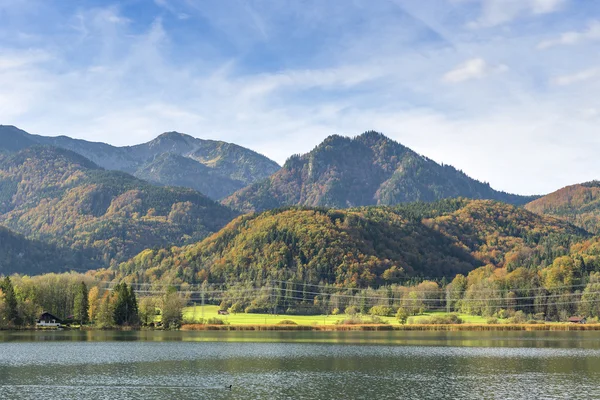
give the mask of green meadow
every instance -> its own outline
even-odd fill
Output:
[[[183,315],[185,323],[193,323],[200,322],[202,318],[206,319],[211,318],[218,318],[232,325],[275,325],[284,321],[292,321],[299,325],[333,325],[350,317],[344,314],[336,315],[318,315],[300,316],[296,315],[250,314],[243,313],[224,315],[218,315],[219,306],[214,305],[184,307]],[[466,324],[486,324],[486,318],[479,316],[475,316],[464,314],[457,314]],[[415,323],[419,323],[420,320],[435,315],[447,315],[447,313],[441,312],[432,312],[412,317]],[[388,323],[394,325],[399,325],[398,320],[394,317],[378,317]],[[367,319],[371,317],[367,315],[360,318]]]

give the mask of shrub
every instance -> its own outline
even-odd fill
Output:
[[[289,320],[282,320],[277,323],[277,325],[298,325],[295,321]]]
[[[206,320],[206,324],[209,325],[225,325],[225,321],[219,318],[213,317],[214,318],[209,318]]]
[[[336,315],[340,314],[340,309],[338,308],[334,308],[331,313],[332,315]]]
[[[224,311],[225,311],[232,306],[231,302],[227,300],[223,300],[220,304],[219,306],[219,310]]]
[[[390,324],[385,320],[384,320],[378,316],[371,316],[369,320],[365,321],[365,323],[372,324],[381,325]]]
[[[535,320],[529,320],[525,323],[530,324],[538,324],[542,323],[542,322]]]
[[[347,325],[359,325],[364,323],[362,319],[356,316],[352,316],[349,318],[347,318],[343,320],[336,322],[336,324]]]
[[[268,311],[266,307],[261,305],[259,305],[254,302],[253,302],[248,306],[247,307],[246,306],[245,313],[265,313]]]
[[[497,324],[499,323],[498,318],[493,317],[489,317],[491,318],[488,318],[486,322],[488,323],[486,324]]]
[[[378,306],[374,306],[369,310],[369,314],[375,316],[392,316],[393,314],[393,310],[390,306],[386,306],[376,305]]]
[[[415,321],[420,324],[442,325],[453,324],[462,324],[463,320],[455,314],[449,314],[447,315],[433,315],[429,317],[423,318]]]
[[[242,303],[238,301],[239,302],[235,302],[229,309],[229,312],[236,314],[238,313],[242,313],[244,310],[243,304]]]
[[[355,315],[359,313],[359,309],[355,306],[350,306],[345,309],[345,314],[350,315]]]
[[[510,323],[516,324],[520,324],[525,323],[527,319],[525,313],[522,311],[517,311],[510,319]]]

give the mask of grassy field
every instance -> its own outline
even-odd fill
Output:
[[[186,307],[184,310],[184,320],[187,322],[196,322],[200,320],[204,314],[205,319],[217,317],[232,325],[275,325],[284,320],[289,320],[294,322],[299,325],[333,325],[338,321],[343,320],[350,317],[344,314],[335,316],[331,315],[296,316],[284,315],[260,314],[248,314],[244,313],[225,315],[218,315],[218,311],[219,307],[214,305],[204,305],[206,306]],[[466,324],[485,324],[487,320],[483,317],[463,314],[458,314]],[[444,315],[447,313],[439,312],[433,312],[413,317],[415,319],[415,323],[419,323],[419,320],[434,315]],[[380,317],[391,325],[399,325],[398,320],[394,317]],[[367,318],[370,316],[366,316],[362,318]]]

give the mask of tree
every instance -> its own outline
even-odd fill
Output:
[[[174,287],[170,287],[167,291],[163,298],[162,303],[162,323],[165,328],[175,328],[180,326],[183,319],[183,311],[184,301]]]
[[[89,323],[89,307],[88,290],[86,284],[82,281],[80,285],[78,286],[74,302],[74,319],[82,325]]]
[[[114,309],[114,322],[118,325],[135,325],[139,323],[138,309],[136,297],[133,288],[128,287],[126,283],[122,283],[115,286],[114,291],[116,293],[116,297]]]
[[[106,291],[100,303],[95,321],[96,325],[101,328],[108,328],[114,326],[114,308],[112,302],[112,297],[109,291]]]
[[[89,309],[88,314],[88,321],[94,322],[93,321],[95,320],[98,309],[99,303],[98,305],[99,295],[99,289],[96,285],[89,290],[88,297],[88,305]]]
[[[18,304],[15,292],[10,277],[6,276],[2,282],[1,287],[4,294],[5,309],[4,313],[3,318],[8,325],[20,325],[21,323],[18,312]]]
[[[156,315],[156,310],[157,300],[155,297],[148,296],[140,298],[139,309],[139,314],[140,320],[144,325],[148,325],[154,322],[154,318]]]
[[[406,324],[407,320],[409,316],[409,312],[405,308],[401,307],[397,310],[396,317],[398,320],[402,325]]]
[[[581,301],[579,307],[579,313],[584,316],[593,317],[600,317],[600,283],[589,283],[586,287],[583,292]]]

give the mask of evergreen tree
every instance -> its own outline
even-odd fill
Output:
[[[74,316],[75,320],[80,322],[81,325],[89,323],[89,311],[88,290],[86,284],[82,281],[78,288],[75,296],[74,307]]]
[[[4,296],[6,307],[4,318],[9,324],[20,325],[21,322],[19,316],[17,306],[18,308],[16,295],[10,277],[6,276],[3,281],[1,285]]]
[[[116,299],[113,312],[115,325],[134,325],[139,322],[137,300],[132,288],[129,288],[126,283],[122,283],[115,286],[114,291],[116,294]]]

